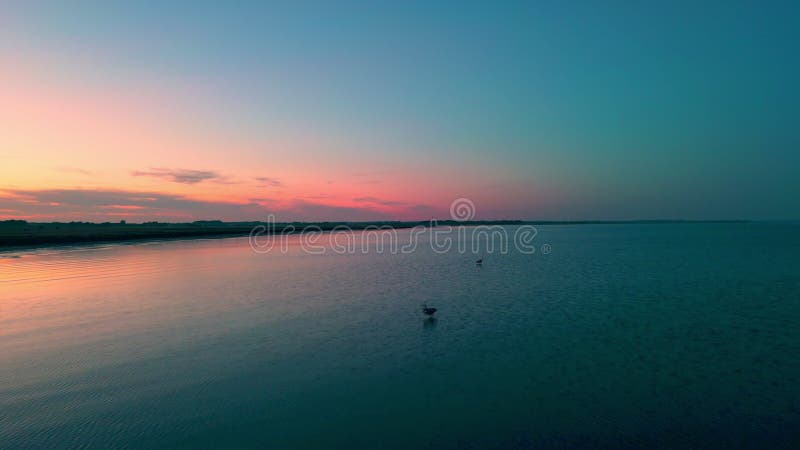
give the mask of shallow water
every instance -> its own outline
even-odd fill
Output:
[[[292,236],[287,252],[253,253],[246,238],[49,249],[4,254],[0,261],[0,448],[96,447],[185,447],[466,448],[553,447],[788,447],[800,438],[800,229],[795,223],[540,226],[536,242],[551,244],[551,254],[490,254],[479,268],[471,254],[437,253],[423,243],[411,254],[307,254]],[[418,306],[425,302],[440,309],[435,322],[423,321]]]

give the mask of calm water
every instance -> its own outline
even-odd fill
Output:
[[[0,448],[181,446],[186,447],[465,448],[554,447],[786,447],[800,440],[800,226],[788,224],[542,226],[535,241],[552,245],[552,253],[489,255],[483,267],[476,267],[470,254],[437,254],[424,244],[411,254],[306,255],[293,237],[287,253],[253,254],[246,239],[180,241],[0,254]],[[418,308],[423,301],[440,308],[438,322],[424,322]]]

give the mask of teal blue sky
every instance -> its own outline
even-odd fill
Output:
[[[796,109],[800,98],[800,8],[797,2],[345,2],[163,2],[26,2],[0,7],[0,50],[3,64],[20,55],[58,67],[59,77],[74,77],[79,85],[112,90],[127,86],[197,87],[207,99],[197,121],[221,134],[280,137],[310,134],[324,137],[332,146],[318,150],[327,157],[358,152],[382,169],[398,167],[449,165],[448,173],[487,177],[486,189],[495,189],[482,203],[487,214],[532,219],[800,219],[800,142]],[[440,190],[458,194],[457,180]],[[244,159],[257,156],[247,150],[238,155]],[[436,182],[409,177],[409,182]]]

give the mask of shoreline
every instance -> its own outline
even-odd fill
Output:
[[[262,222],[227,222],[161,223],[127,224],[123,223],[30,223],[22,221],[0,221],[0,253],[52,247],[146,241],[160,241],[198,239],[212,239],[248,236],[256,226],[268,227],[270,233],[280,233],[297,234],[312,226],[315,231],[331,231],[344,227],[352,230],[377,229],[405,229],[421,226],[430,227],[431,222],[300,222],[271,224]],[[466,226],[487,225],[522,225],[521,221],[478,221],[461,223]],[[441,221],[437,225],[455,225],[459,223],[454,221]]]
[[[203,221],[188,223],[149,223],[137,224],[115,223],[87,223],[83,222],[61,223],[31,223],[23,221],[0,221],[0,253],[61,246],[121,243],[144,241],[160,241],[202,239],[216,239],[248,236],[256,226],[272,227],[271,233],[300,233],[309,228],[325,232],[343,228],[359,231],[370,228],[377,229],[406,229],[421,226],[429,228],[434,222],[428,221],[403,222],[399,221],[369,222],[299,222],[270,224],[263,222],[237,222]],[[590,221],[528,221],[516,220],[470,221],[459,222],[451,220],[435,221],[436,226],[557,225],[596,225],[677,224],[750,223],[750,220],[723,220],[701,221],[674,220]]]

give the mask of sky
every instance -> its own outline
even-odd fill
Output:
[[[278,221],[417,220],[449,217],[450,204],[461,197],[473,201],[476,219],[583,220],[676,219],[800,219],[800,88],[800,6],[795,2],[455,2],[121,2],[75,1],[0,2],[0,218],[36,221],[117,221],[266,220],[271,213]]]

